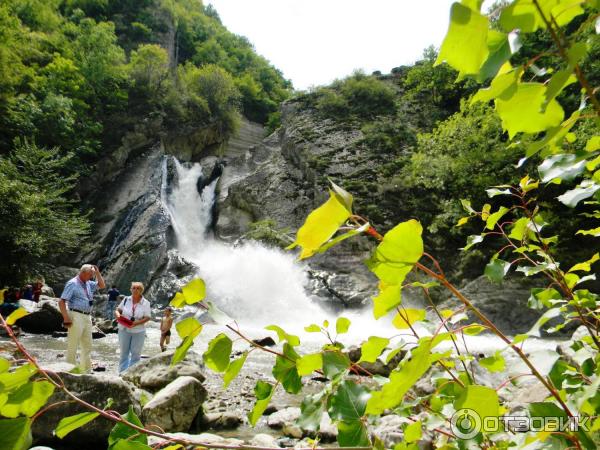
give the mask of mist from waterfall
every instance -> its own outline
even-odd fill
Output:
[[[216,180],[207,185],[200,194],[197,190],[197,180],[202,174],[201,164],[185,165],[175,160],[178,182],[169,193],[163,182],[163,201],[169,212],[177,240],[177,249],[182,256],[198,266],[198,275],[205,280],[207,287],[207,297],[241,324],[253,327],[261,327],[272,324],[287,325],[297,329],[330,318],[326,312],[309,298],[305,291],[307,276],[302,266],[296,262],[292,254],[254,242],[250,242],[235,246],[218,241],[206,234],[211,220],[211,210],[215,198]]]

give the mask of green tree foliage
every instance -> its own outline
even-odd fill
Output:
[[[26,276],[35,273],[41,262],[56,262],[70,251],[77,249],[90,229],[88,220],[76,210],[66,196],[74,187],[77,179],[75,175],[67,177],[63,176],[65,165],[70,163],[72,155],[60,156],[55,149],[46,149],[40,148],[26,141],[17,143],[9,156],[5,158],[0,158],[0,214],[4,219],[0,226],[0,246],[2,253],[0,260],[0,283],[5,284],[15,284],[23,281]]]

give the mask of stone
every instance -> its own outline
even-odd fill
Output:
[[[409,420],[396,415],[387,415],[381,417],[378,424],[372,429],[372,435],[378,437],[383,443],[386,448],[392,448],[403,440],[402,426],[408,422]]]
[[[189,376],[181,376],[159,391],[143,408],[142,413],[143,421],[146,426],[156,425],[161,429],[167,432],[183,432],[188,431],[207,396],[206,390],[196,378]]]
[[[286,424],[291,425],[299,418],[301,413],[300,408],[296,407],[289,407],[280,410],[268,416],[267,422],[268,426],[274,429],[282,429]]]
[[[191,434],[179,432],[174,433],[165,433],[169,438],[178,439],[183,439],[190,442],[194,445],[202,447],[203,444],[210,444],[208,445],[220,444],[230,446],[239,446],[245,443],[242,440],[233,438],[225,438],[212,433]],[[154,447],[159,447],[160,445],[170,443],[164,439],[154,436],[148,436],[148,445]]]
[[[135,367],[130,368],[122,374],[123,379],[131,382],[138,387],[152,392],[156,392],[181,376],[192,376],[201,383],[205,381],[204,366],[201,356],[193,351],[189,351],[183,361],[172,367],[170,365],[175,350],[169,350],[158,354],[149,359],[140,361]]]
[[[57,388],[47,404],[58,403],[55,407],[49,409],[35,420],[32,430],[34,444],[57,446],[61,448],[105,448],[108,436],[114,425],[113,421],[100,417],[75,430],[60,440],[52,434],[61,418],[89,411],[77,403],[72,402],[72,398]],[[68,390],[81,399],[102,409],[106,407],[107,398],[113,398],[113,405],[109,408],[125,415],[131,405],[136,414],[140,415],[140,406],[136,399],[134,386],[115,375],[102,374],[98,375],[82,374],[75,374],[64,372],[56,372],[63,382]]]
[[[260,433],[253,436],[249,443],[250,446],[262,447],[271,448],[275,448],[280,447],[279,443],[275,437],[264,433]]]
[[[208,429],[221,430],[232,429],[236,428],[243,423],[243,417],[239,414],[235,412],[221,412],[219,413],[207,413],[202,416],[201,422],[202,426]]]
[[[261,339],[256,339],[251,342],[253,342],[258,345],[264,347],[269,347],[277,345],[273,338],[269,337],[269,336]]]
[[[36,334],[50,334],[56,331],[64,331],[62,324],[63,320],[58,305],[58,299],[54,299],[47,297],[41,297],[39,303],[26,300],[21,300],[20,305],[29,311],[29,314],[19,319],[16,323],[23,331]]]

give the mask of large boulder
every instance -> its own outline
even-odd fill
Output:
[[[20,300],[21,306],[28,310],[29,314],[19,319],[16,323],[23,331],[36,334],[50,334],[57,331],[64,331],[62,324],[63,320],[58,305],[58,299],[42,296],[39,303],[26,300]]]
[[[205,379],[204,372],[204,365],[201,356],[192,351],[188,352],[184,360],[173,366],[170,365],[174,353],[174,349],[159,354],[151,358],[142,361],[130,368],[122,374],[123,379],[128,381],[140,388],[153,392],[160,390],[179,377],[190,376],[202,383]]]
[[[35,444],[58,445],[62,448],[106,449],[108,436],[114,425],[114,421],[99,417],[80,428],[76,429],[61,440],[57,439],[53,433],[60,420],[65,417],[89,411],[62,391],[57,389],[47,403],[57,405],[49,409],[37,418],[32,429]],[[66,372],[58,372],[57,374],[62,380],[69,391],[79,398],[99,408],[106,408],[108,398],[114,399],[110,409],[125,414],[131,406],[136,414],[140,415],[140,406],[136,398],[133,385],[114,375],[102,375],[74,374]]]
[[[156,425],[166,432],[184,432],[188,431],[207,396],[207,391],[196,378],[189,376],[181,376],[161,390],[144,406],[142,413],[144,423],[148,426]]]

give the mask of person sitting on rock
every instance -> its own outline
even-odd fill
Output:
[[[170,343],[171,329],[173,321],[172,312],[172,308],[168,306],[164,309],[164,316],[161,320],[160,328],[161,334],[160,341],[160,345],[161,351],[165,351],[167,347],[166,346]]]
[[[112,320],[114,319],[114,311],[117,305],[117,301],[119,300],[120,293],[114,284],[112,285],[110,290],[108,291],[108,295],[106,311],[106,318]]]

